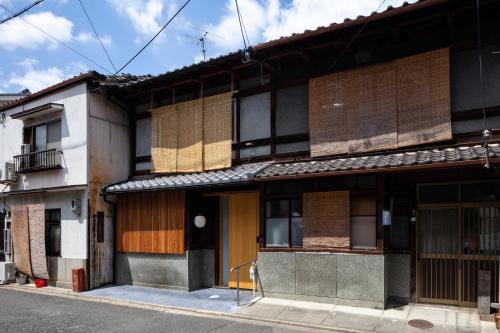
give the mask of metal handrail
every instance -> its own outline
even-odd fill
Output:
[[[264,293],[258,272],[257,267],[257,259],[256,259],[249,261],[234,267],[230,269],[230,272],[236,271],[237,287],[237,306],[240,306],[240,290],[239,286],[240,278],[240,270],[241,268],[250,264],[254,267],[254,276],[258,281],[259,285],[262,295],[262,297],[264,297]]]

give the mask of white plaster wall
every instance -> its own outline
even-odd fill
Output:
[[[25,190],[87,184],[87,86],[84,82],[70,87],[19,106],[5,112],[7,117],[5,124],[0,125],[0,167],[3,172],[5,161],[13,161],[13,156],[21,153],[22,135],[22,126],[29,126],[60,118],[62,135],[61,144],[63,169],[47,171],[22,175],[17,185],[13,185],[6,190]],[[43,116],[35,116],[29,120],[24,121],[12,119],[11,115],[18,112],[48,103],[64,104],[64,111]]]
[[[66,258],[83,259],[87,259],[87,209],[86,190],[80,190],[76,191],[63,191],[26,195],[7,196],[6,201],[7,208],[14,205],[35,204],[44,204],[46,209],[61,209],[61,257]],[[71,200],[80,199],[82,204],[80,215],[75,214],[71,209]]]

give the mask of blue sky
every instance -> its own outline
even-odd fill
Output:
[[[233,0],[191,0],[187,7],[139,57],[123,71],[135,74],[158,74],[202,60],[200,49],[187,35],[198,36],[208,31],[213,44],[208,45],[207,57],[212,57],[242,48],[242,41]],[[93,69],[107,75],[105,70],[74,53],[20,19],[16,18],[0,25],[0,92],[16,92],[26,88],[34,92],[72,76]],[[346,17],[355,17],[360,14],[369,14],[379,6],[381,0],[238,0],[251,44],[257,43],[335,22],[340,22]],[[116,67],[120,67],[147,42],[186,0],[82,0]],[[77,0],[46,0],[21,17],[77,50],[111,72],[113,68],[100,46]],[[0,4],[14,11],[21,9],[35,0],[0,0]],[[386,0],[382,5],[384,10],[388,5],[399,6],[403,0]],[[11,14],[0,8],[0,19]]]

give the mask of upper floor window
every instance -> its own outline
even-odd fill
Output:
[[[24,131],[24,136],[23,140],[25,144],[30,144],[33,152],[42,151],[52,149],[61,149],[61,119],[25,128]]]
[[[252,95],[241,95],[235,108],[234,122],[234,142],[233,146],[235,159],[250,159],[254,157],[282,154],[308,152],[309,146],[308,93],[308,84],[276,89]]]

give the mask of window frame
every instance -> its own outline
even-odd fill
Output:
[[[276,156],[308,156],[310,153],[310,149],[303,151],[280,153],[276,153],[276,147],[280,144],[305,142],[310,141],[309,136],[310,130],[306,133],[301,133],[277,136],[277,91],[283,89],[304,85],[308,87],[308,80],[297,80],[273,85],[257,87],[235,92],[233,96],[233,136],[232,141],[233,163],[238,163],[249,160],[259,160],[272,158]],[[269,138],[265,138],[243,141],[240,140],[241,124],[241,99],[260,94],[270,92],[270,110],[271,132]],[[257,148],[264,146],[270,146],[270,154],[266,155],[242,158],[240,153],[242,149],[251,148]]]
[[[294,195],[290,196],[271,198],[266,198],[264,201],[264,228],[263,236],[264,240],[263,243],[263,248],[268,249],[303,249],[303,245],[301,246],[293,246],[292,243],[292,201],[299,200],[302,207],[303,203],[302,195]],[[268,220],[267,213],[267,206],[268,202],[277,201],[285,201],[285,199],[288,203],[288,246],[267,246],[267,224]],[[300,216],[303,220],[303,211]]]
[[[56,208],[54,209],[45,209],[45,246],[46,256],[57,257],[61,257],[62,234],[61,223],[61,208]],[[50,241],[50,236],[49,232],[50,232],[52,226],[59,226],[59,236],[58,243],[59,252],[55,252],[49,251],[50,247],[49,245]],[[58,213],[59,219],[57,220],[50,220],[51,214],[56,212]]]

